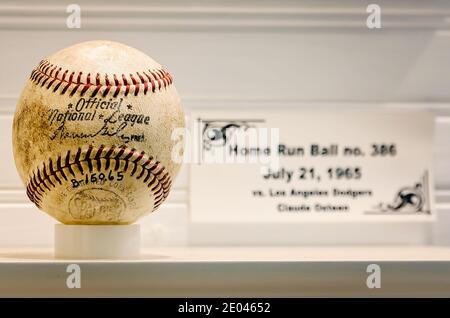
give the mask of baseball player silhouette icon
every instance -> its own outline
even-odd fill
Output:
[[[422,188],[422,183],[418,183],[413,187],[405,187],[399,190],[393,204],[388,205],[388,208],[393,211],[399,211],[405,208],[411,207],[417,212],[421,212],[424,204],[424,194]]]

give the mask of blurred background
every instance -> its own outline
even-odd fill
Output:
[[[437,221],[433,238],[434,243],[450,245],[450,154],[450,1],[337,1],[258,1],[254,0],[232,1],[143,1],[93,0],[75,2],[81,10],[81,28],[69,28],[67,24],[69,2],[65,1],[0,1],[0,228],[0,247],[52,246],[54,221],[29,203],[15,168],[11,148],[11,127],[16,101],[31,71],[43,58],[60,49],[78,42],[97,39],[120,41],[143,51],[168,68],[173,76],[187,112],[196,108],[303,108],[403,108],[432,110],[437,116],[434,149]],[[167,202],[154,215],[142,219],[145,245],[185,245],[189,240],[189,167],[185,166]],[[366,24],[368,4],[377,4],[381,9],[381,28],[369,29]]]

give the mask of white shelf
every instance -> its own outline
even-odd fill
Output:
[[[115,261],[55,260],[50,250],[0,250],[0,297],[43,296],[71,297],[112,296],[136,297],[147,296],[171,297],[220,296],[238,297],[319,296],[450,296],[450,248],[428,247],[359,247],[213,247],[155,248],[144,252],[139,260]],[[368,289],[366,285],[366,268],[371,262],[381,266],[381,289]],[[70,289],[66,288],[67,264],[78,263],[81,268],[81,289]]]

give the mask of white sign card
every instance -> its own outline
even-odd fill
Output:
[[[425,112],[381,111],[355,111],[257,110],[196,110],[191,113],[191,158],[190,193],[191,221],[196,222],[221,223],[298,222],[403,222],[428,221],[434,218],[433,205],[432,150],[434,126],[434,116]]]

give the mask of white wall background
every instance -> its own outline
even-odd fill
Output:
[[[434,242],[450,244],[450,177],[450,3],[446,1],[374,1],[382,8],[382,29],[370,30],[365,27],[367,1],[194,1],[117,1],[29,1],[0,1],[0,216],[0,246],[50,246],[52,239],[52,219],[40,212],[29,203],[16,172],[11,151],[11,126],[16,100],[33,67],[43,58],[59,49],[83,40],[104,39],[120,41],[144,51],[170,69],[187,110],[197,107],[232,107],[236,109],[258,107],[403,107],[429,109],[436,113],[436,138],[434,147],[438,219]],[[188,175],[186,167],[178,180],[168,201],[153,215],[142,220],[145,244],[185,244],[188,233]],[[66,24],[66,6],[73,2],[80,4],[82,11],[82,29],[67,29]]]

